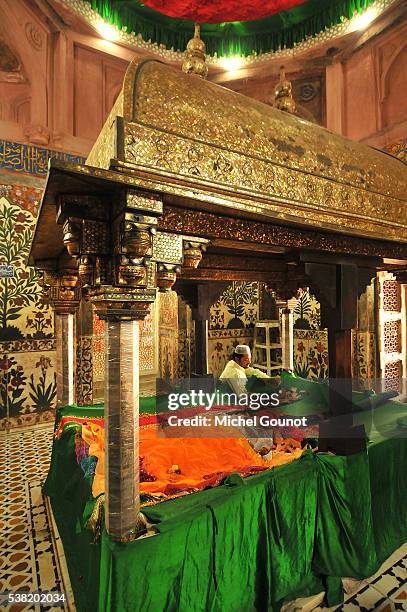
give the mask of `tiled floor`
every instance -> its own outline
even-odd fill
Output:
[[[42,610],[72,610],[73,606],[69,602],[70,586],[64,582],[63,571],[57,552],[59,544],[59,537],[50,523],[46,509],[46,500],[42,494],[41,486],[47,474],[51,452],[53,424],[43,424],[31,429],[18,429],[0,433],[0,455],[2,459],[2,468],[0,474],[0,506],[2,511],[0,521],[0,592],[10,591],[15,592],[25,591],[29,593],[38,592],[64,592],[67,598],[66,603],[56,607],[44,607],[39,604],[7,605],[5,601],[0,602],[0,610],[34,610],[38,612]]]
[[[407,610],[407,544],[403,544],[381,567],[376,574],[365,580],[358,582],[350,580],[346,581],[344,585],[348,587],[348,593],[345,597],[344,604],[336,608],[317,608],[317,610],[335,610],[347,612],[367,612],[372,610],[376,610],[380,612],[392,612],[396,610]]]
[[[53,521],[49,520],[50,514],[47,501],[42,494],[41,487],[48,470],[52,444],[52,424],[41,424],[32,429],[15,429],[8,432],[0,432],[0,456],[2,460],[2,468],[0,472],[0,507],[2,511],[0,518],[0,592],[24,590],[29,592],[38,591],[64,592],[66,596],[64,609],[71,612],[75,611],[62,546]],[[369,579],[358,582],[349,579],[344,582],[347,593],[344,604],[335,608],[321,608],[321,599],[298,600],[284,607],[287,611],[297,610],[325,612],[336,610],[346,612],[369,611],[392,612],[396,610],[407,610],[407,544],[405,544],[386,561],[377,573]],[[44,610],[61,610],[61,606],[44,608],[39,605],[6,606],[0,602],[0,610],[16,611],[21,610],[40,612]]]

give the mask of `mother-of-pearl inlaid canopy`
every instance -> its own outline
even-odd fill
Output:
[[[155,60],[135,59],[128,68],[123,87],[106,123],[87,160],[91,166],[115,169],[135,177],[140,186],[189,199],[244,217],[260,216],[264,219],[374,238],[407,242],[407,167],[398,159],[360,143],[344,138],[321,127],[193,75],[187,75],[172,67]]]

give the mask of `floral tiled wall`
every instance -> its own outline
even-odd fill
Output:
[[[231,355],[235,346],[239,344],[250,344],[253,339],[253,328],[255,323],[259,318],[259,282],[241,282],[233,281],[224,291],[216,303],[212,305],[210,311],[209,334],[209,371],[217,377],[220,375]]]
[[[42,190],[40,183],[38,187],[15,184],[15,181],[6,182],[8,177],[4,176],[5,181],[0,184],[0,428],[28,424],[44,420],[53,419],[56,395],[54,321],[52,309],[42,301],[42,290],[38,283],[35,271],[25,265],[29,251]]]
[[[321,328],[320,304],[315,297],[307,291],[304,291],[299,298],[298,302],[294,310],[294,372],[299,376],[306,378],[324,378],[328,376],[328,339],[327,330]]]
[[[232,282],[211,309],[209,336],[209,369],[216,377],[220,375],[234,348],[238,344],[251,344],[253,339],[253,329],[255,322],[263,316],[259,311],[260,294],[261,288],[257,282]],[[304,377],[326,377],[328,373],[328,358],[327,331],[320,329],[320,305],[316,298],[308,292],[304,292],[299,301],[294,312],[294,369],[297,374]]]
[[[159,374],[161,378],[168,380],[172,380],[177,376],[178,368],[178,297],[175,291],[170,291],[165,293],[159,293],[157,302],[159,310],[159,321],[158,325],[159,335]]]
[[[65,153],[0,139],[0,429],[54,419],[56,397],[54,319],[52,308],[42,302],[42,290],[38,283],[35,271],[26,264],[50,157],[71,161],[84,162],[83,158]]]
[[[321,324],[320,305],[316,298],[308,291],[304,291],[301,295],[294,310],[294,329],[320,329]]]
[[[376,289],[375,278],[367,287],[365,292],[360,296],[358,304],[358,329],[352,332],[353,372],[353,377],[363,380],[375,379],[377,375],[376,368],[377,364],[376,353],[377,334],[376,333],[376,311],[375,298]]]
[[[44,339],[53,337],[53,320],[51,308],[41,301],[42,290],[37,281],[37,275],[33,268],[26,267],[25,263],[28,256],[35,224],[38,206],[41,194],[41,190],[23,187],[0,185],[0,190],[2,194],[0,198],[0,265],[2,266],[0,302],[0,342],[27,339]]]
[[[235,329],[252,328],[255,322],[259,317],[259,284],[256,282],[241,282],[233,281],[226,289],[215,304],[210,308],[210,320],[209,327],[211,330],[226,329]]]
[[[294,332],[294,373],[304,378],[326,378],[329,372],[328,363],[328,341],[327,330],[304,330],[296,329]]]
[[[328,334],[326,329],[321,329],[320,305],[316,298],[308,292],[303,292],[294,311],[294,370],[297,375],[310,378],[324,378],[329,376],[328,349]],[[376,331],[375,308],[375,283],[374,278],[360,297],[358,301],[358,330],[352,330],[353,377],[364,380],[374,378],[376,374]]]
[[[226,364],[233,352],[235,346],[239,344],[248,344],[250,345],[253,339],[253,333],[251,329],[248,328],[244,329],[234,329],[212,330],[209,331],[209,371],[217,378],[222,372]]]

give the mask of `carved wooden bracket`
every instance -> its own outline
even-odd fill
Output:
[[[153,251],[153,239],[156,229],[158,215],[162,213],[162,203],[160,199],[152,195],[129,190],[118,195],[117,200],[105,202],[102,197],[61,195],[59,199],[58,222],[63,224],[64,242],[70,255],[77,259],[78,273],[85,294],[95,288],[106,286],[130,288],[132,287],[145,288],[153,286],[154,272],[151,262]]]
[[[188,238],[184,237],[183,246],[183,267],[189,269],[191,268],[196,269],[202,260],[203,256],[209,242],[209,240],[198,238]]]
[[[304,265],[296,265],[286,264],[281,271],[275,271],[270,273],[269,279],[266,285],[266,289],[272,296],[277,301],[289,303],[294,299],[298,299],[300,292],[313,285],[313,281],[307,274]]]
[[[157,266],[157,285],[161,293],[162,292],[167,292],[171,290],[176,281],[177,273],[179,273],[181,269],[179,266],[172,264],[159,263]]]
[[[66,250],[66,265],[75,266],[74,274],[79,278],[82,296],[89,297],[96,304],[103,316],[107,316],[105,307],[100,305],[103,300],[112,308],[113,316],[140,318],[146,315],[140,305],[143,301],[148,304],[155,299],[149,290],[169,291],[174,284],[182,266],[190,269],[198,266],[207,244],[207,239],[157,231],[158,217],[163,213],[163,203],[157,195],[128,188],[122,188],[108,195],[100,191],[94,195],[84,194],[59,194],[57,202],[57,223],[62,226],[63,240]],[[63,268],[65,261],[60,257],[58,261],[51,262],[50,269]],[[133,308],[129,306],[131,295],[139,305]],[[114,295],[113,301],[107,298],[106,294]],[[127,294],[128,298],[122,300],[122,294]],[[138,298],[140,291],[144,298]]]
[[[74,313],[78,308],[80,300],[80,289],[78,283],[78,277],[75,270],[67,271],[62,272],[44,271],[41,276],[39,282],[44,289],[44,299],[51,304],[57,313],[62,314]]]

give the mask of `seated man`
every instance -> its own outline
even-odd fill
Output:
[[[230,360],[226,365],[222,373],[218,379],[227,384],[238,397],[250,392],[254,390],[254,384],[256,379],[266,379],[271,380],[270,376],[258,369],[250,367],[251,359],[251,354],[250,347],[246,345],[237,345]],[[265,460],[272,460],[272,450],[273,440],[271,432],[267,432],[266,438],[264,428],[241,426],[241,430],[243,434],[255,451],[262,455]]]
[[[228,384],[237,396],[248,392],[247,385],[248,379],[252,377],[266,379],[271,379],[268,375],[262,371],[256,368],[250,367],[251,359],[251,353],[249,345],[237,345],[235,349],[230,361],[226,365],[219,378],[221,380]]]

